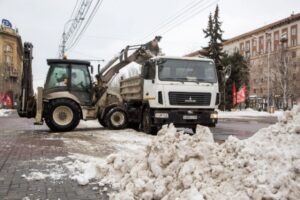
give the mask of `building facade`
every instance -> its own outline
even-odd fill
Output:
[[[283,108],[290,107],[294,104],[300,101],[300,13],[299,13],[273,23],[254,30],[235,37],[225,41],[223,49],[228,55],[238,52],[244,56],[249,62],[249,70],[250,74],[249,81],[250,89],[249,94],[250,106],[257,109],[265,109],[269,106],[273,106],[276,108]]]
[[[23,56],[22,42],[21,38],[17,30],[5,25],[0,25],[0,95],[0,99],[1,107],[13,107],[15,104],[20,93],[20,88],[22,69],[22,54]],[[5,101],[8,99],[9,97],[9,101]]]

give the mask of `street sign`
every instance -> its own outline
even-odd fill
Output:
[[[2,25],[8,27],[12,28],[12,25],[10,21],[6,19],[2,19]]]

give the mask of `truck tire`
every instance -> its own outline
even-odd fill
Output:
[[[76,103],[71,100],[65,99],[58,99],[50,102],[45,112],[45,121],[48,127],[53,131],[61,132],[70,131],[77,127],[80,121],[81,111],[79,107]]]
[[[101,126],[105,128],[107,127],[107,125],[104,119],[105,119],[105,116],[103,120],[101,117],[101,115],[98,115],[98,121]]]
[[[143,131],[144,132],[148,134],[155,135],[157,135],[157,128],[152,126],[150,111],[150,109],[148,108],[146,108],[143,113],[142,125]]]
[[[126,112],[121,108],[119,107],[114,107],[107,113],[105,119],[106,117],[105,123],[107,124],[108,128],[113,129],[122,129],[127,127],[128,120]]]

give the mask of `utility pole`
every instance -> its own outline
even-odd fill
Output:
[[[75,36],[80,27],[91,5],[92,1],[90,0],[83,0],[75,16],[75,18],[71,19],[70,19],[65,23],[63,32],[62,37],[62,41],[60,47],[60,55],[59,53],[60,58],[63,58],[67,49],[66,44],[73,35],[75,32]],[[71,22],[73,23],[69,26],[68,31],[66,31],[67,25]]]

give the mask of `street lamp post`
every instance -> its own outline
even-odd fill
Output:
[[[267,109],[269,113],[270,111],[270,59],[271,43],[271,38],[269,37],[267,38],[268,44],[268,72],[267,87],[267,98],[268,96],[267,103]],[[266,37],[268,34],[269,33],[266,33]],[[270,34],[269,35],[270,37]]]
[[[225,95],[226,89],[226,83],[231,74],[231,65],[229,65],[225,67],[222,71],[224,78],[223,86],[224,102],[223,109],[225,112],[226,108],[226,93]]]
[[[64,57],[64,56],[66,49],[66,44],[67,40],[66,33],[66,29],[67,25],[71,22],[76,21],[76,22],[84,20],[84,18],[78,18],[80,19],[74,18],[76,19],[71,19],[66,22],[64,26],[64,30],[62,36],[62,43],[61,47],[62,47],[61,51],[61,55],[59,56],[63,57]]]

